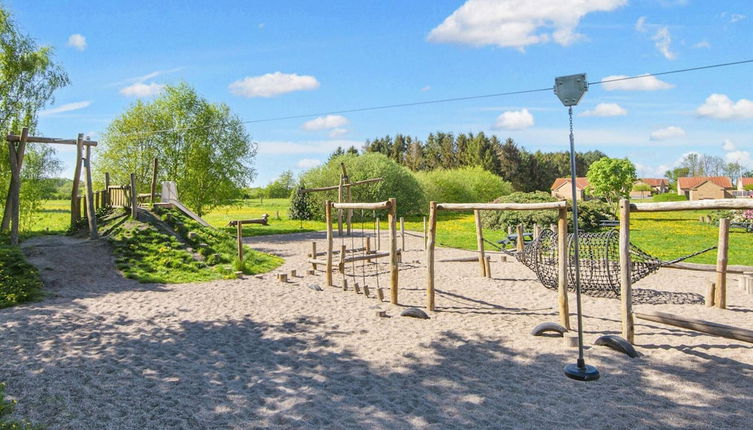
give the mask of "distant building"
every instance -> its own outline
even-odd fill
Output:
[[[684,195],[690,200],[718,199],[725,198],[732,198],[734,188],[730,177],[680,177],[678,180],[677,191],[678,195]]]
[[[558,199],[563,199],[572,200],[572,193],[571,178],[556,178],[551,187],[551,192],[552,196]],[[576,180],[576,200],[586,200],[585,190],[589,185],[588,179],[584,177],[578,177]]]
[[[745,190],[745,187],[753,185],[753,177],[740,177],[738,181],[737,188],[740,192],[741,191]]]
[[[645,185],[651,187],[651,191],[631,191],[630,196],[632,198],[644,198],[652,196],[650,195],[665,193],[669,191],[669,180],[665,178],[640,178],[634,182],[634,186]]]

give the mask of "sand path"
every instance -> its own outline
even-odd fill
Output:
[[[8,394],[20,400],[17,413],[51,429],[93,429],[408,428],[746,428],[753,418],[753,345],[651,323],[637,322],[637,349],[644,355],[634,360],[603,347],[588,347],[585,357],[603,373],[598,383],[579,383],[564,378],[561,366],[575,361],[577,350],[565,347],[559,338],[530,337],[530,329],[542,321],[556,321],[556,293],[543,288],[528,269],[517,263],[492,263],[493,279],[480,278],[476,263],[442,263],[437,265],[438,310],[429,321],[398,317],[400,308],[322,284],[323,275],[297,277],[287,285],[275,282],[273,274],[230,281],[175,285],[140,284],[123,278],[114,270],[108,244],[61,237],[41,237],[23,244],[30,261],[39,267],[50,296],[41,302],[0,310],[0,380],[6,381]],[[637,310],[661,310],[753,328],[753,296],[740,291],[734,278],[730,280],[729,310],[710,309],[695,303],[712,275],[664,269],[636,285],[658,291],[653,302],[636,305]],[[287,258],[282,270],[304,272],[312,238],[323,248],[323,233],[250,238],[251,246]],[[409,236],[400,276],[400,303],[422,306],[425,267],[421,240]],[[584,297],[586,341],[589,345],[599,334],[620,332],[618,300]],[[440,249],[438,258],[470,255],[464,251]],[[376,307],[387,310],[389,319],[375,316]],[[681,304],[663,303],[667,297],[682,297]],[[306,288],[309,284],[323,285],[324,292]],[[380,286],[389,281],[381,266]],[[367,280],[373,290],[377,279]]]

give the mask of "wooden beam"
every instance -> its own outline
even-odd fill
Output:
[[[629,200],[625,199],[621,199],[619,203],[619,218],[620,222],[619,233],[619,255],[620,267],[621,303],[622,337],[632,344],[634,343],[634,325],[632,309],[632,288],[631,271],[630,242],[630,218],[631,206]]]
[[[434,257],[436,229],[436,225],[437,203],[432,200],[429,204],[428,236],[426,246],[427,275],[426,306],[427,310],[433,312],[435,309],[434,266]]]
[[[706,264],[690,263],[683,262],[679,263],[674,263],[663,267],[676,269],[696,271],[711,272],[716,272],[716,264]],[[753,271],[753,266],[733,265],[727,265],[727,273],[741,274]]]
[[[94,198],[91,169],[91,146],[86,146],[86,161],[85,165],[86,175],[87,197],[86,205],[88,225],[89,225],[89,236],[92,241],[99,237],[98,235],[96,217],[96,213],[94,205]]]
[[[106,196],[105,199],[104,205],[106,206],[110,206],[112,205],[111,201],[110,190],[110,174],[109,172],[105,172],[105,190],[104,195]]]
[[[646,203],[632,203],[629,209],[633,212],[657,212],[672,211],[695,210],[720,209],[753,209],[753,199],[748,199],[743,198],[739,199],[722,199],[708,200],[688,201],[668,202]]]
[[[524,229],[522,224],[518,224],[516,227],[516,232],[517,236],[516,241],[516,249],[519,253],[523,251],[525,246],[524,239]]]
[[[329,199],[325,203],[325,216],[327,232],[327,244],[326,267],[325,278],[326,276],[326,286],[333,286],[332,277],[333,240],[332,221],[332,203]]]
[[[241,267],[243,267],[244,254],[243,243],[243,232],[241,223],[237,223],[236,225],[237,253]]]
[[[227,226],[233,227],[240,223],[241,224],[255,224],[268,225],[268,219],[269,215],[268,214],[264,214],[261,218],[252,219],[238,220],[232,220],[228,222]]]
[[[558,297],[560,324],[567,329],[571,330],[569,314],[568,289],[568,245],[567,240],[568,236],[567,223],[567,209],[563,208],[558,210],[558,223],[557,227],[558,237]]]
[[[299,193],[303,193],[316,192],[336,190],[339,188],[339,184],[334,186],[331,186],[315,188],[303,189],[298,190]],[[342,185],[348,188],[354,186],[370,183],[378,182],[383,181],[383,178],[373,178],[354,182],[347,184]]]
[[[375,210],[379,210],[390,209],[390,201],[382,201],[384,202],[364,203],[332,203],[332,207],[336,209],[352,209]]]
[[[81,172],[83,145],[83,133],[79,133],[78,135],[76,147],[76,163],[75,165],[73,182],[71,194],[71,226],[80,218],[80,214],[77,200],[78,196]]]
[[[545,210],[547,209],[556,210],[567,207],[567,201],[559,201],[557,202],[533,203],[441,203],[437,204],[437,209],[440,210],[458,211],[477,210]]]
[[[397,217],[396,198],[389,198],[389,212],[388,216],[390,235],[390,300],[393,305],[398,305],[398,272],[399,274],[397,247],[397,236],[396,219]]]
[[[716,271],[717,277],[716,281],[715,298],[714,302],[716,307],[722,309],[726,309],[726,300],[727,294],[726,290],[727,278],[726,274],[727,272],[729,233],[730,220],[727,218],[721,218],[719,221],[719,231],[717,251],[717,262]]]
[[[727,338],[753,343],[753,330],[720,324],[712,322],[675,315],[661,312],[639,313],[634,313],[636,318],[647,320],[688,329]]]
[[[137,191],[136,187],[135,174],[131,172],[130,177],[130,193],[131,217],[135,220],[137,217],[137,209],[138,205],[137,198]]]
[[[32,136],[28,136],[26,141],[30,143],[64,144],[71,145],[78,145],[78,139],[65,139],[45,137]],[[19,135],[10,134],[6,136],[6,140],[10,142],[21,142],[21,136]],[[85,146],[97,146],[98,142],[89,140],[83,140],[83,135],[82,137],[81,144]]]
[[[344,177],[345,176],[341,175],[339,180],[338,193],[338,203],[343,203],[344,193]],[[337,212],[338,226],[338,235],[341,236],[343,235],[343,210],[339,207]]]
[[[476,234],[477,241],[478,257],[478,261],[480,265],[481,272],[481,276],[486,277],[490,277],[486,270],[486,266],[484,248],[484,244],[480,212],[479,210],[475,210],[474,215]]]

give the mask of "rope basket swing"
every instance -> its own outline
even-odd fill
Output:
[[[595,297],[620,297],[619,235],[615,229],[604,232],[586,233],[579,233],[580,253],[580,272],[581,292]],[[527,244],[521,252],[507,252],[513,254],[517,260],[532,270],[545,287],[554,290],[558,289],[558,234],[546,228],[537,238]],[[629,247],[631,262],[631,281],[634,283],[657,271],[663,266],[675,263],[692,257],[716,248],[712,247],[671,261],[664,261],[645,252],[631,243]],[[575,291],[575,270],[573,234],[569,234],[567,243],[568,255],[568,290]]]

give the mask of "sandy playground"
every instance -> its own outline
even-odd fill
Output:
[[[493,280],[480,277],[478,263],[436,263],[437,310],[428,321],[399,316],[401,308],[324,284],[324,275],[305,276],[312,238],[324,247],[323,232],[251,238],[253,248],[283,256],[287,260],[279,272],[296,269],[300,276],[283,285],[272,274],[235,280],[181,285],[141,284],[121,277],[114,268],[107,244],[62,237],[39,237],[24,243],[25,252],[41,272],[50,296],[41,302],[0,310],[0,379],[7,382],[7,394],[19,401],[16,414],[51,429],[242,429],[265,428],[386,429],[571,428],[748,428],[753,420],[753,345],[636,319],[636,348],[643,356],[633,359],[608,348],[590,345],[601,334],[620,334],[619,300],[583,296],[586,360],[600,369],[602,379],[587,384],[565,378],[562,367],[575,361],[577,350],[566,346],[560,337],[531,337],[530,330],[543,321],[557,321],[555,292],[541,287],[532,272],[517,262],[492,261]],[[738,287],[736,276],[730,276],[727,311],[704,307],[701,296],[713,274],[664,269],[634,285],[636,289],[655,290],[634,306],[636,311],[659,310],[753,329],[753,297]],[[425,261],[421,238],[408,236],[400,272],[400,303],[404,306],[424,306]],[[473,255],[467,251],[437,248],[437,259]],[[380,266],[380,287],[388,286],[387,264]],[[387,310],[388,318],[377,317],[377,309]],[[308,287],[312,284],[323,286],[323,292]],[[373,291],[376,278],[366,279]]]

